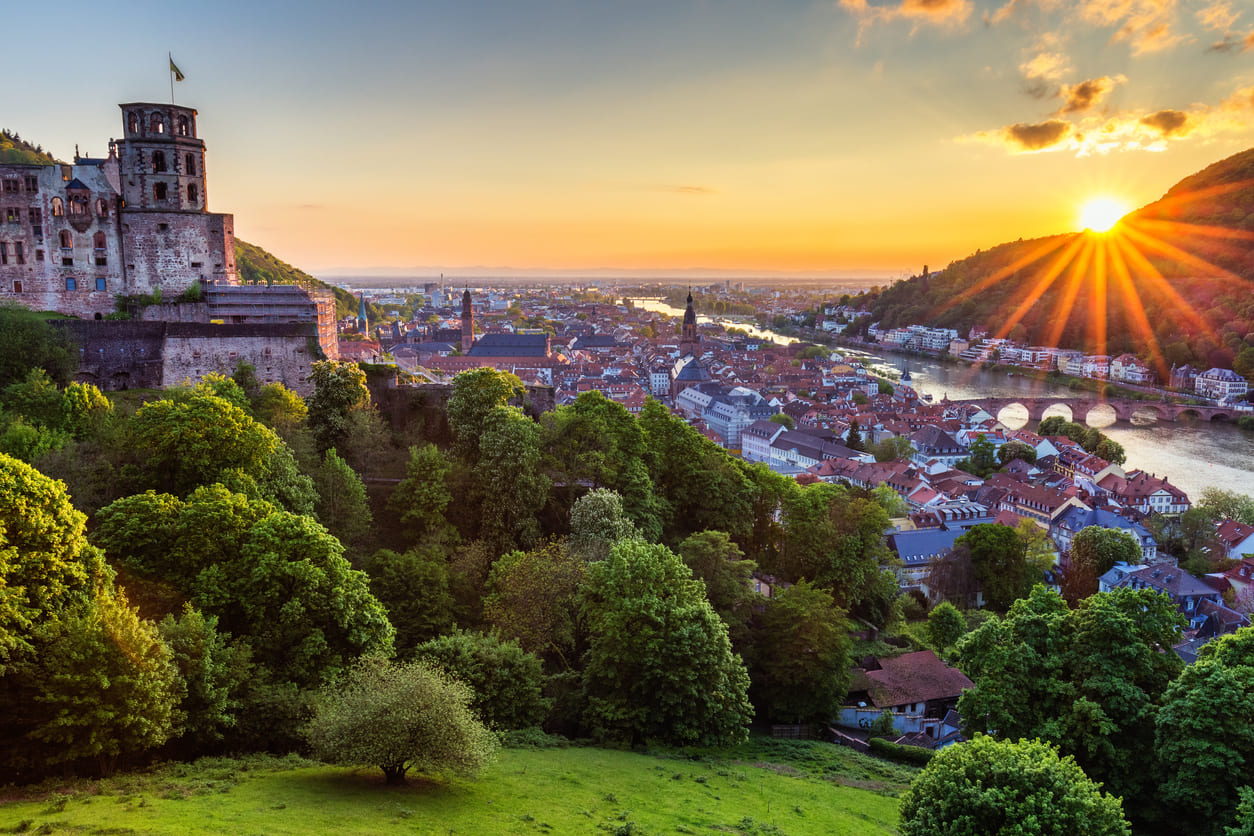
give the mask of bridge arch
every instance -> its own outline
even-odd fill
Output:
[[[1164,422],[1174,420],[1174,416],[1153,403],[1143,402],[1127,409],[1128,416],[1126,420],[1130,422],[1143,424]]]
[[[1120,419],[1119,411],[1110,403],[1097,403],[1076,405],[1078,409],[1083,411],[1083,417],[1082,421],[1086,426],[1099,428],[1109,426]]]

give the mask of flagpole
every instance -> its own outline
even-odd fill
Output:
[[[175,104],[174,89],[174,77],[172,57],[172,52],[168,52],[168,61],[170,69],[169,71],[170,79],[171,102],[172,106]]]

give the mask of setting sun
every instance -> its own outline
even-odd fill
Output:
[[[1125,205],[1118,201],[1108,198],[1094,198],[1084,205],[1081,211],[1080,220],[1082,228],[1101,233],[1110,230],[1129,210]]]

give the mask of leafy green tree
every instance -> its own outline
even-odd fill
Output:
[[[1122,445],[1103,435],[1096,446],[1093,452],[1100,458],[1117,465],[1123,465],[1126,461],[1126,453]]]
[[[966,632],[966,625],[965,620],[959,610],[947,601],[943,601],[934,607],[928,615],[927,624],[927,631],[929,642],[938,653],[942,653],[956,644]]]
[[[13,305],[0,305],[0,389],[26,378],[32,369],[42,369],[57,384],[66,384],[77,367],[77,354],[65,332],[50,325],[40,313]]]
[[[382,604],[370,594],[366,575],[351,569],[339,541],[311,518],[276,510],[272,505],[230,492],[220,484],[196,489],[185,501],[167,494],[146,493],[119,500],[99,512],[95,540],[121,564],[142,578],[160,578],[173,584],[201,611],[218,617],[221,629],[248,640],[256,662],[268,667],[284,680],[311,685],[334,673],[350,659],[367,652],[391,650],[393,630]]]
[[[63,484],[50,479],[24,463],[0,453],[0,676],[4,675],[9,664],[33,651],[31,642],[32,630],[90,602],[94,589],[112,578],[99,550],[89,545],[84,535],[86,518],[72,506]]]
[[[10,765],[38,768],[91,760],[103,775],[111,774],[120,758],[138,754],[162,745],[173,735],[179,721],[180,678],[167,647],[153,624],[142,619],[121,595],[101,594],[87,605],[55,621],[44,622],[36,633],[37,656],[18,665],[13,675],[19,696],[16,706],[6,706],[7,722],[26,732],[20,745],[5,747]]]
[[[183,696],[179,705],[181,720],[175,731],[176,748],[181,756],[188,757],[205,752],[221,744],[227,730],[236,727],[243,704],[241,698],[251,672],[251,654],[246,645],[230,641],[230,637],[217,631],[217,618],[204,615],[188,604],[179,617],[168,615],[158,624],[159,634],[171,651],[171,659],[179,673]]]
[[[691,535],[679,544],[676,551],[695,578],[704,582],[708,599],[715,611],[728,627],[730,639],[734,650],[743,653],[749,642],[749,622],[755,612],[765,601],[762,595],[753,589],[751,575],[757,567],[753,562],[745,559],[742,551],[725,532],[706,531]]]
[[[1003,467],[1013,460],[1018,459],[1033,465],[1038,457],[1034,448],[1020,441],[1013,440],[1001,446],[997,451],[997,459]]]
[[[32,423],[50,429],[61,429],[63,421],[62,404],[64,396],[46,372],[41,368],[32,368],[22,381],[9,384],[4,388],[2,402],[7,411],[20,415]]]
[[[1029,575],[1026,560],[1026,545],[1013,528],[995,524],[982,524],[973,527],[955,541],[956,545],[964,546],[969,549],[973,569],[987,606],[999,611],[1006,611],[1014,601],[1026,593],[1034,579]]]
[[[307,420],[319,452],[334,447],[341,446],[348,433],[350,416],[355,411],[372,409],[370,394],[366,384],[366,374],[357,364],[331,361],[313,361],[310,378],[314,385],[314,394],[307,400],[308,414]]]
[[[751,673],[751,696],[760,718],[793,723],[831,721],[838,713],[848,690],[851,646],[843,611],[836,607],[830,593],[802,580],[767,600],[753,647]]]
[[[785,536],[784,548],[775,566],[763,567],[785,580],[792,581],[806,578],[833,592],[838,606],[883,626],[891,619],[898,588],[895,579],[885,570],[891,559],[882,534],[889,526],[888,515],[880,504],[872,500],[852,496],[846,488],[830,483],[816,483],[802,488],[784,497],[782,507]]]
[[[998,463],[995,448],[982,432],[970,446],[970,456],[959,461],[956,466],[960,469],[971,473],[980,478],[984,478],[997,469]]]
[[[184,382],[183,386],[168,391],[168,397],[178,401],[181,397],[210,396],[221,398],[251,416],[251,406],[246,392],[236,380],[219,372],[210,372],[193,385]]]
[[[277,382],[264,384],[252,402],[253,412],[257,419],[286,438],[288,434],[306,421],[308,414],[308,407],[298,394]]]
[[[769,421],[779,424],[789,430],[795,430],[795,422],[793,418],[785,413],[777,413],[770,416]]]
[[[1136,564],[1141,560],[1142,552],[1137,539],[1127,531],[1096,526],[1089,526],[1076,533],[1071,542],[1068,565],[1063,584],[1064,597],[1071,601],[1077,601],[1096,592],[1098,588],[1098,579],[1117,563]]]
[[[890,436],[875,444],[871,450],[877,462],[887,462],[899,460],[907,461],[913,457],[917,452],[911,443],[909,438],[904,436]]]
[[[79,440],[100,435],[113,417],[113,404],[97,387],[89,383],[72,382],[65,388],[61,402],[61,417],[60,426],[74,438]]]
[[[644,434],[640,425],[621,404],[606,398],[599,392],[584,392],[571,404],[543,414],[540,419],[544,469],[560,487],[558,513],[567,510],[568,497],[574,497],[580,485],[615,490],[622,498],[624,511],[647,539],[655,540],[661,536],[661,525],[651,480],[643,462],[645,455]]]
[[[673,744],[723,745],[743,741],[752,711],[747,695],[749,681],[742,661],[732,653],[726,628],[708,602],[703,586],[667,547],[625,539],[617,544],[606,559],[589,565],[583,608],[591,637],[585,673],[588,725],[599,737],[639,742],[650,738]]]
[[[424,643],[415,648],[415,658],[429,662],[470,687],[475,695],[471,705],[485,725],[496,730],[520,729],[539,726],[545,719],[551,704],[542,694],[545,680],[540,659],[522,649],[517,642],[479,633],[455,631]]]
[[[32,425],[19,415],[11,416],[5,423],[4,416],[0,416],[0,452],[27,463],[40,461],[48,455],[61,450],[69,443],[70,439],[64,432],[39,425]]]
[[[634,525],[624,512],[622,498],[613,490],[599,488],[589,492],[575,502],[571,510],[571,534],[568,540],[568,550],[588,561],[600,560],[607,556],[612,546],[620,540],[638,535]]]
[[[1151,763],[1154,720],[1165,690],[1183,666],[1170,648],[1178,641],[1183,620],[1170,599],[1151,590],[1121,589],[1088,597],[1073,611],[1058,594],[1038,585],[1028,597],[1015,602],[1004,619],[986,623],[966,636],[957,645],[958,665],[976,685],[963,693],[958,706],[968,733],[987,732],[1003,739],[1040,738],[1057,744],[1064,754],[1072,754],[1087,773],[1139,809],[1147,809],[1154,791],[1145,764]]]
[[[402,785],[410,768],[429,774],[451,773],[474,776],[492,760],[499,745],[495,736],[479,721],[470,705],[475,695],[469,688],[423,662],[395,665],[382,657],[372,656],[358,661],[339,681],[322,689],[314,704],[314,713],[304,733],[317,758],[342,765],[374,765],[382,769],[389,785]]]
[[[1254,496],[1245,495],[1212,487],[1203,489],[1198,506],[1210,517],[1215,520],[1231,519],[1249,525],[1254,525]]]
[[[858,421],[855,419],[851,421],[849,429],[845,439],[845,443],[850,449],[858,451],[863,450],[864,446]]]
[[[454,621],[454,601],[451,593],[447,558],[439,546],[429,544],[416,546],[401,554],[386,549],[376,552],[364,567],[370,578],[370,591],[386,608],[389,619],[396,631],[395,645],[402,658],[407,657],[414,647],[439,635],[450,628]]]
[[[898,517],[906,517],[909,513],[909,505],[903,498],[886,483],[881,483],[873,488],[870,493],[875,500],[891,518]]]
[[[737,539],[748,534],[754,490],[743,464],[732,459],[726,452],[650,397],[638,417],[644,433],[648,473],[654,488],[663,539],[675,543],[698,530],[724,530]]]
[[[322,464],[313,474],[314,486],[318,496],[316,510],[319,521],[344,544],[358,544],[370,530],[372,519],[364,485],[358,475],[332,448],[325,452]]]
[[[1239,792],[1240,798],[1233,826],[1225,828],[1223,836],[1254,836],[1254,788],[1248,787],[1241,787]]]
[[[980,736],[969,742],[958,744],[939,751],[912,783],[901,804],[901,825],[903,836],[1075,836],[1129,836],[1131,831],[1121,809],[1120,799],[1101,791],[1099,784],[1092,781],[1070,756],[1060,757],[1058,751],[1046,742],[1023,740],[1015,742]]]
[[[1167,805],[1165,821],[1190,821],[1196,834],[1220,834],[1224,823],[1231,821],[1254,779],[1254,729],[1248,721],[1254,714],[1254,628],[1244,628],[1235,634],[1217,639],[1203,647],[1196,662],[1185,668],[1165,692],[1156,721],[1155,751],[1162,776],[1159,793]]]
[[[514,403],[520,403],[526,391],[521,381],[516,375],[484,367],[460,373],[454,379],[451,393],[446,409],[449,425],[454,435],[456,455],[471,465],[477,463],[480,452],[479,436],[489,415],[496,409]]]
[[[500,554],[520,544],[526,548],[538,541],[540,533],[536,515],[545,506],[551,482],[540,470],[539,426],[516,407],[501,406],[494,409],[485,416],[478,430],[478,454],[473,472],[476,493],[479,498],[479,536]]]
[[[410,447],[406,475],[388,500],[388,508],[397,514],[406,533],[413,541],[438,543],[455,542],[458,534],[444,515],[452,498],[447,482],[452,465],[445,454],[432,444]]]
[[[587,563],[559,543],[547,542],[525,552],[515,551],[507,553],[493,564],[488,579],[483,604],[486,620],[504,636],[517,640],[523,649],[540,657],[557,668],[568,670],[577,662],[582,635],[579,594],[587,571]]]
[[[312,513],[315,497],[312,481],[298,472],[291,452],[273,432],[250,417],[240,408],[217,396],[193,394],[174,399],[168,398],[143,404],[132,421],[136,444],[148,453],[146,485],[182,496],[201,485],[224,481],[251,494],[273,500],[296,513]]]

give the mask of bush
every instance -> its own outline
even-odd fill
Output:
[[[886,759],[902,763],[921,765],[927,765],[937,753],[933,750],[899,744],[877,737],[873,737],[868,740],[870,752]]]

